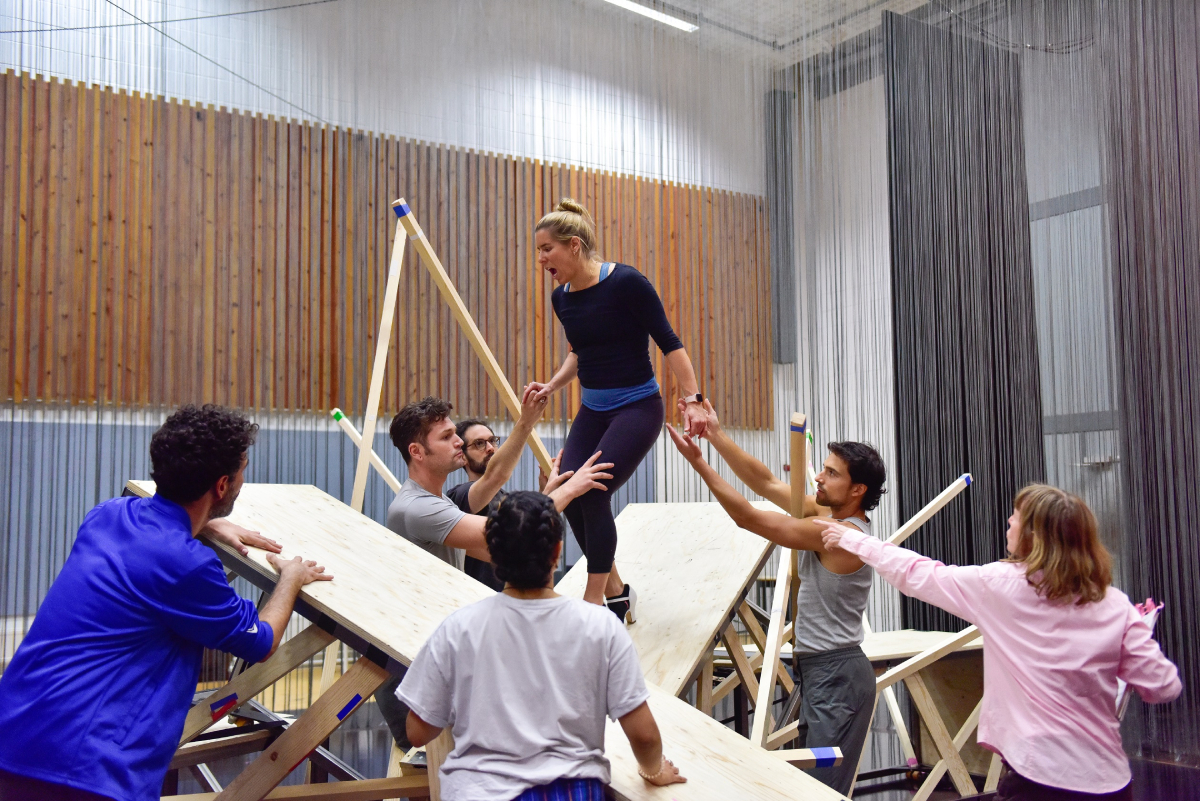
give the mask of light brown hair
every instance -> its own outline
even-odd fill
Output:
[[[596,237],[595,222],[585,207],[570,198],[564,198],[558,202],[553,210],[541,218],[535,227],[535,232],[545,229],[559,242],[568,242],[574,237],[578,237],[581,243],[581,257],[590,258],[596,253]]]
[[[1069,601],[1080,605],[1102,600],[1111,581],[1112,557],[1098,538],[1096,517],[1081,498],[1054,487],[1042,484],[1032,484],[1021,490],[1014,499],[1014,508],[1019,516],[1021,530],[1015,553],[1007,560],[1024,564],[1027,579],[1040,596],[1052,601]]]

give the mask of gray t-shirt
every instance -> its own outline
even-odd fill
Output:
[[[649,696],[634,646],[623,624],[606,608],[565,596],[525,601],[501,593],[456,611],[443,621],[418,653],[396,694],[424,721],[438,727],[451,726],[456,745],[441,768],[441,796],[448,801],[490,801],[514,798],[529,788],[561,778],[596,778],[607,784],[610,780],[610,764],[604,756],[605,715],[616,721],[642,704]]]
[[[800,657],[858,645],[863,641],[862,620],[872,583],[873,569],[865,564],[851,574],[835,574],[822,565],[815,551],[797,551],[799,587],[797,597],[799,613],[795,634],[795,653]],[[862,518],[853,517],[841,520],[869,535],[873,532],[870,523]]]
[[[396,497],[389,506],[386,524],[388,528],[458,569],[463,570],[465,553],[462,549],[447,547],[444,543],[451,530],[466,514],[459,509],[445,496],[430,493],[410,478],[405,481]]]

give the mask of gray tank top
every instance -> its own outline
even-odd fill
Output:
[[[859,645],[863,639],[862,620],[873,578],[873,569],[867,565],[850,574],[835,574],[821,564],[817,553],[812,551],[798,551],[798,618],[796,627],[794,653],[804,656]],[[871,524],[862,518],[852,517],[842,521],[856,527],[868,535],[872,535]]]

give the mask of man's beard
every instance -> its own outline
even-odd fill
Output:
[[[220,503],[221,504],[210,509],[209,520],[227,517],[233,510],[236,499],[240,493],[240,489],[233,493]]]
[[[476,462],[464,453],[467,469],[472,472],[481,475],[485,472],[487,464],[495,453],[490,454],[484,458],[482,462]]]

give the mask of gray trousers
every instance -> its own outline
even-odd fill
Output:
[[[841,766],[809,769],[805,772],[843,795],[848,794],[854,779],[871,722],[875,701],[876,676],[870,662],[858,645],[793,659],[793,670],[797,691],[802,693],[798,735],[804,748],[839,747],[844,755]]]

